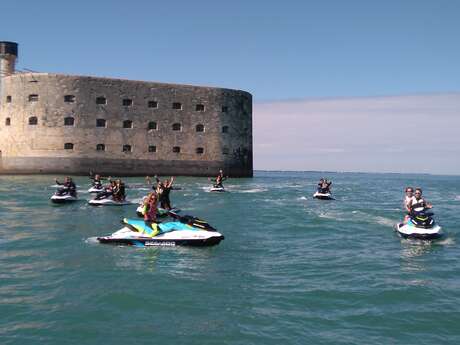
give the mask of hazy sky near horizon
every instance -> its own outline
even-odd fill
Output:
[[[459,104],[460,86],[460,19],[460,0],[386,0],[272,1],[252,0],[213,1],[85,0],[71,2],[52,0],[34,1],[16,0],[0,3],[0,39],[19,42],[19,69],[82,75],[90,75],[235,88],[252,92],[254,99],[254,157],[256,169],[424,172],[460,174]],[[422,156],[412,147],[424,143]]]
[[[259,103],[254,105],[254,164],[257,169],[276,170],[358,171],[365,172],[433,173],[460,175],[460,93],[427,95],[311,100],[286,101]]]

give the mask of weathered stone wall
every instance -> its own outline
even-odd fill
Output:
[[[173,174],[180,175],[214,175],[217,169],[222,168],[231,176],[252,176],[252,97],[248,92],[217,88],[100,78],[36,73],[14,74],[4,78],[0,107],[0,142],[1,158],[0,173],[52,173],[85,174],[90,170],[113,175]],[[106,128],[96,128],[96,119],[106,119]],[[64,118],[74,118],[74,125],[64,125]],[[132,120],[132,128],[122,128],[125,120]],[[107,104],[96,104],[97,97],[104,97]],[[157,129],[148,129],[148,122],[156,122]],[[97,144],[105,144],[105,151],[96,151]],[[131,145],[132,152],[123,152],[123,145]],[[179,132],[171,128],[176,122],[182,126]],[[37,125],[29,124],[30,117],[37,117]],[[204,132],[196,132],[196,125],[204,125]],[[73,149],[64,149],[64,143],[73,143]],[[123,105],[123,99],[131,99],[132,105]],[[181,103],[181,109],[173,109],[173,103]],[[149,146],[156,146],[156,152],[149,152]],[[65,96],[73,96],[66,99],[73,98],[73,102],[65,102]],[[172,152],[175,146],[180,147],[180,153]],[[157,102],[157,107],[149,107],[149,102]],[[226,134],[222,130],[225,125],[228,129]],[[197,148],[202,148],[203,153],[197,153]]]

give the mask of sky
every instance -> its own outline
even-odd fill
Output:
[[[30,69],[36,71],[114,77],[131,79],[225,87],[250,91],[254,100],[254,123],[258,126],[266,125],[273,114],[272,104],[280,112],[276,115],[292,130],[281,105],[294,104],[305,109],[298,113],[307,126],[313,121],[310,100],[337,104],[337,99],[363,99],[364,104],[382,99],[407,96],[407,103],[412,105],[414,94],[419,101],[425,96],[434,101],[443,101],[432,95],[454,95],[460,92],[460,19],[460,0],[405,0],[255,1],[243,0],[221,1],[149,1],[145,0],[119,1],[16,1],[0,2],[0,39],[19,42],[19,69]],[[260,135],[254,135],[255,168],[280,170],[280,159],[261,150]],[[361,157],[349,156],[347,170],[375,171],[371,162],[363,166]],[[305,170],[321,169],[321,164],[306,162],[295,169]],[[450,120],[455,119],[440,105],[432,116],[446,116]],[[371,105],[366,111],[370,129],[376,116]],[[400,110],[398,120],[404,125],[412,115]],[[342,170],[341,160],[335,164],[325,164],[330,170]],[[388,164],[388,170],[401,168],[400,163]],[[344,141],[340,136],[327,139],[339,143]],[[453,170],[460,174],[460,162]],[[279,146],[290,145],[287,138]]]

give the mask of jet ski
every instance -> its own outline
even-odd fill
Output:
[[[330,192],[324,192],[318,191],[313,194],[313,196],[314,198],[322,200],[335,200]]]
[[[395,229],[402,238],[411,239],[430,240],[437,239],[443,236],[442,228],[437,224],[433,218],[434,213],[423,207],[415,207],[418,205],[414,205],[413,210],[410,214],[408,222],[406,224],[402,223],[395,224]]]
[[[50,198],[51,202],[56,203],[68,203],[73,202],[78,200],[78,199],[76,195],[71,195],[70,191],[66,188],[61,187]]]
[[[88,204],[95,206],[119,206],[130,205],[133,203],[130,201],[126,200],[126,199],[121,201],[115,200],[114,201],[113,196],[111,192],[101,192],[93,199],[88,201]]]
[[[224,189],[223,185],[214,185],[210,188],[210,192],[226,192],[225,187]]]
[[[97,185],[92,185],[88,190],[89,193],[99,193],[104,191],[104,186],[101,184],[95,184]]]
[[[175,214],[175,221],[159,223],[154,223],[148,224],[142,220],[127,219],[123,219],[122,224],[125,226],[111,235],[97,238],[100,243],[120,245],[131,245],[144,247],[153,246],[211,246],[219,244],[224,238],[217,230],[204,221],[192,216],[185,216],[181,217]]]

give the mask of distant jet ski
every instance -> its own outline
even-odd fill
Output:
[[[395,225],[395,229],[400,236],[407,239],[411,239],[430,240],[437,239],[443,236],[442,228],[438,225],[436,223],[433,218],[434,213],[430,212],[424,207],[415,207],[418,205],[414,205],[413,211],[411,212],[410,217],[407,223],[399,223]]]
[[[111,192],[101,192],[95,197],[97,198],[88,201],[88,204],[95,206],[118,206],[131,205],[132,203],[131,201],[127,200],[126,199],[121,201],[115,200],[114,201],[113,196]]]
[[[325,193],[317,191],[313,195],[314,198],[322,200],[335,200],[330,192],[325,192]]]
[[[223,185],[214,185],[210,188],[210,192],[226,192],[226,191]]]
[[[210,246],[219,244],[225,237],[206,222],[197,218],[190,216],[181,217],[176,215],[177,220],[170,222],[148,224],[142,220],[123,219],[122,223],[125,226],[111,235],[97,238],[100,243],[120,245],[149,246]]]
[[[71,195],[69,190],[67,188],[63,188],[61,187],[51,196],[50,200],[54,203],[68,203],[73,202],[78,200],[77,196],[75,195]]]
[[[99,193],[104,191],[104,187],[101,185],[94,185],[88,189],[88,192],[91,193]]]

